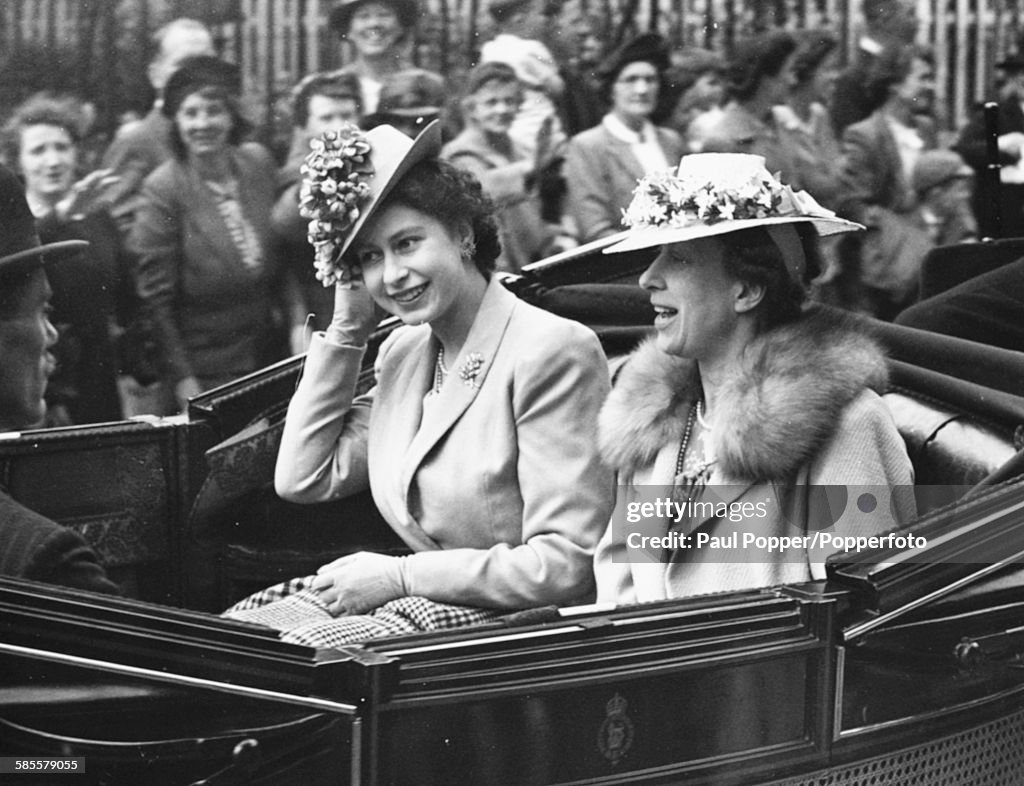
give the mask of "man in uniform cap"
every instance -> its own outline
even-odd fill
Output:
[[[0,432],[32,427],[42,422],[46,409],[44,393],[55,362],[50,350],[57,342],[57,332],[47,317],[51,292],[44,268],[46,259],[78,251],[87,245],[84,241],[73,240],[41,245],[20,183],[11,171],[0,166],[0,368]],[[0,575],[20,577],[94,591],[117,593],[118,587],[108,579],[94,552],[80,535],[22,506],[0,485]]]

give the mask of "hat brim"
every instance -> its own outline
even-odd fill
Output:
[[[352,0],[348,2],[343,2],[335,6],[328,15],[328,27],[340,35],[347,33],[353,14],[358,6],[364,4],[370,0]],[[400,24],[404,29],[409,30],[416,26],[419,15],[419,8],[416,0],[383,0],[384,4],[388,5],[394,8]]]
[[[81,251],[89,247],[89,242],[82,240],[68,240],[51,243],[29,248],[0,258],[0,272],[6,272],[36,258],[41,265],[48,258],[59,258],[71,255]]]
[[[440,122],[435,120],[428,125],[412,142],[406,153],[396,162],[384,169],[376,168],[370,180],[371,195],[368,201],[363,205],[359,215],[348,234],[341,248],[340,255],[344,255],[359,236],[366,224],[375,214],[392,189],[413,166],[423,160],[438,156],[442,147],[441,126]],[[376,133],[382,137],[380,141],[374,140],[373,146],[389,145],[389,140],[384,137],[396,134],[407,140],[406,136],[396,129],[386,126],[379,126],[368,133]],[[374,152],[371,148],[371,158]]]
[[[628,231],[625,238],[603,250],[604,254],[618,253],[696,240],[701,238],[718,236],[747,229],[776,225],[810,222],[820,236],[825,236],[863,230],[863,225],[848,220],[829,217],[787,216],[755,219],[725,220],[710,224],[697,223],[686,227],[647,227]]]

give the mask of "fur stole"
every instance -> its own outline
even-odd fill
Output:
[[[818,452],[834,432],[844,408],[866,387],[882,393],[888,379],[884,353],[876,342],[841,314],[809,310],[798,321],[778,327],[760,336],[747,347],[735,373],[724,384],[714,415],[713,447],[723,476],[733,481],[779,481],[792,475]],[[700,395],[700,382],[696,362],[666,354],[650,338],[635,350],[621,372],[600,414],[600,446],[605,463],[625,476],[651,464],[664,445],[680,441],[690,408]]]

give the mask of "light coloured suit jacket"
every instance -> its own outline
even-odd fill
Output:
[[[592,555],[612,507],[614,491],[611,473],[602,466],[597,450],[596,417],[609,388],[607,364],[596,336],[580,325],[523,303],[492,279],[460,357],[449,363],[451,373],[440,393],[424,398],[431,388],[438,345],[428,326],[401,327],[382,346],[377,361],[377,388],[353,399],[363,349],[330,344],[321,333],[312,339],[304,374],[289,407],[274,480],[279,495],[294,502],[314,502],[343,497],[369,486],[384,518],[414,552],[403,566],[407,592],[440,601],[498,608],[514,608],[584,600],[593,589]],[[471,357],[482,361],[476,374],[469,373]]]
[[[646,173],[628,144],[610,133],[602,123],[577,135],[570,140],[565,160],[565,175],[568,192],[567,206],[576,224],[580,242],[588,242],[622,231],[622,210],[628,207],[638,180]],[[656,131],[659,145],[664,152],[669,167],[675,167],[685,151],[682,140],[675,131],[658,127]]]

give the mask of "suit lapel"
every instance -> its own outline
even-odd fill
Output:
[[[604,128],[603,130],[609,142],[607,149],[610,154],[610,158],[617,168],[634,182],[643,176],[644,172],[639,161],[633,153],[628,143],[620,139]]]
[[[402,488],[406,498],[414,475],[426,456],[453,426],[477,397],[493,364],[494,357],[501,343],[517,300],[493,277],[481,303],[479,311],[458,358],[447,363],[449,374],[440,392],[434,397],[428,410],[424,411],[421,424],[410,445],[403,464],[402,475]],[[428,358],[428,369],[433,372],[433,358]]]

